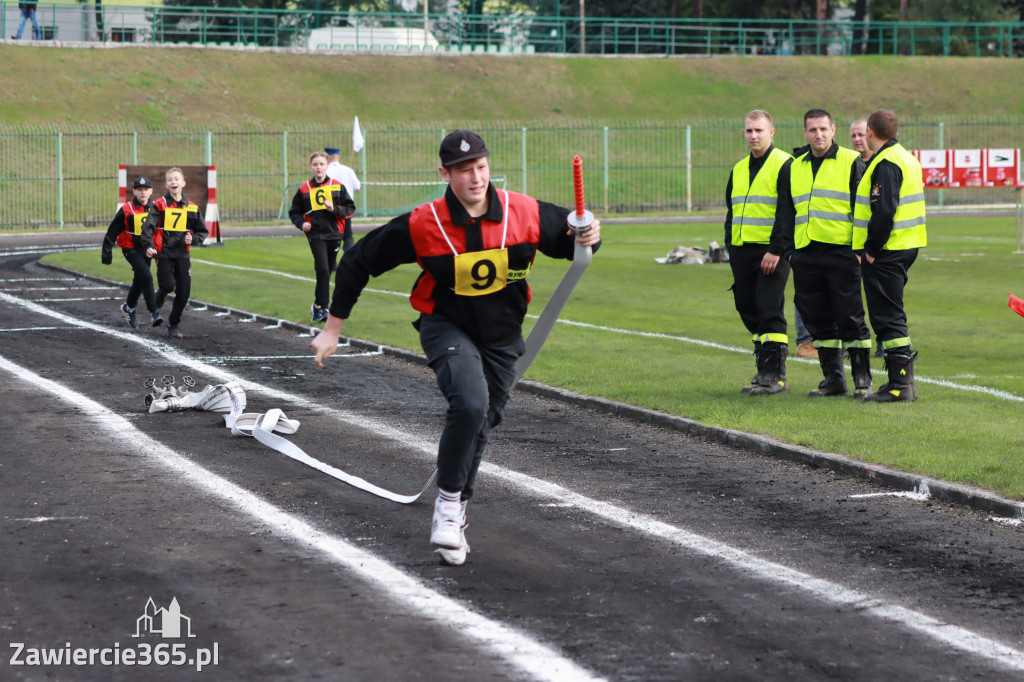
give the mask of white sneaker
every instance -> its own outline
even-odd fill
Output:
[[[439,548],[435,550],[444,564],[454,566],[460,566],[465,563],[470,549],[465,537],[465,530],[466,526],[463,526],[460,532],[461,540],[461,547],[457,549]]]
[[[460,502],[451,502],[443,501],[439,495],[435,502],[430,543],[446,549],[459,550],[463,543],[462,529],[465,523],[464,509]]]

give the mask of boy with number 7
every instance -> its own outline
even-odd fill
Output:
[[[155,305],[159,310],[168,294],[175,293],[175,298],[168,321],[168,336],[172,338],[184,338],[178,326],[190,296],[191,279],[189,249],[192,244],[201,245],[209,233],[198,206],[183,196],[182,192],[186,184],[183,171],[176,166],[165,172],[166,194],[155,201],[142,228],[142,241],[148,257],[156,257],[158,289],[155,296]]]

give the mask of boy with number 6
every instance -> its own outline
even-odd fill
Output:
[[[311,307],[312,323],[327,321],[330,292],[330,276],[335,269],[347,218],[355,213],[355,203],[341,182],[327,176],[328,158],[326,152],[318,151],[310,155],[310,167],[313,177],[300,185],[293,198],[289,213],[291,222],[306,235],[313,256],[316,281],[314,302]]]

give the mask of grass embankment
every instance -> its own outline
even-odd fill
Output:
[[[846,398],[811,400],[804,396],[822,378],[816,362],[789,359],[790,394],[755,400],[739,393],[754,371],[748,338],[733,308],[728,265],[668,266],[653,262],[676,245],[704,245],[720,236],[720,224],[604,226],[605,242],[561,318],[594,326],[558,325],[527,375],[540,382],[689,417],[709,424],[769,435],[778,439],[934,477],[983,487],[1017,499],[1024,499],[1024,471],[1019,462],[1024,443],[1020,424],[1024,379],[1017,357],[1024,321],[1006,307],[1007,290],[1024,295],[1024,257],[1015,254],[1014,219],[934,217],[929,220],[930,245],[912,269],[906,299],[912,339],[917,350],[920,400],[912,404],[885,405],[865,404]],[[306,323],[313,283],[197,262],[193,266],[195,298]],[[405,297],[415,276],[415,266],[406,266],[372,281],[343,331],[348,335],[419,352],[418,338],[409,323],[414,316]],[[307,244],[299,237],[285,240],[229,240],[224,248],[195,250],[194,259],[312,277]],[[535,296],[531,311],[537,315],[566,269],[563,264],[540,257],[530,277]],[[128,266],[102,267],[95,252],[52,255],[47,260],[82,271],[128,281]],[[879,360],[875,360],[875,386],[885,382]]]
[[[3,123],[52,126],[121,124],[147,130],[173,130],[189,123],[215,130],[263,129],[274,130],[330,126],[346,129],[357,114],[365,127],[392,122],[456,122],[464,126],[487,121],[532,122],[590,119],[606,121],[676,121],[735,120],[738,128],[746,111],[762,107],[780,118],[797,119],[809,108],[826,107],[842,122],[880,107],[894,108],[902,117],[1019,115],[1024,109],[1024,89],[1007,86],[1024,81],[1024,60],[981,58],[826,57],[619,59],[592,57],[557,57],[321,55],[142,46],[107,49],[73,49],[0,44],[0,91],[4,92]]]

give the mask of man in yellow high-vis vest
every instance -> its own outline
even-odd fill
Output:
[[[726,196],[725,243],[728,247],[734,283],[732,287],[736,309],[753,339],[757,373],[742,391],[754,395],[768,395],[787,392],[786,373],[786,357],[788,353],[787,323],[784,313],[784,293],[790,270],[789,262],[782,257],[792,248],[792,202],[778,200],[789,195],[789,175],[792,156],[773,146],[774,129],[771,115],[762,110],[754,110],[745,117],[744,136],[751,153],[734,166],[727,183]]]
[[[867,124],[867,141],[874,154],[858,187],[855,211],[853,249],[864,249],[863,282],[870,323],[884,350],[888,382],[864,400],[874,402],[912,402],[918,397],[914,377],[914,359],[918,353],[912,351],[903,299],[909,269],[917,258],[919,249],[927,245],[924,190],[921,165],[897,140],[898,121],[894,111],[880,109],[870,114]]]
[[[791,168],[791,200],[794,206],[794,250],[790,259],[793,267],[796,306],[818,348],[818,358],[824,377],[817,389],[810,392],[809,398],[848,394],[843,359],[844,344],[849,352],[855,388],[853,396],[864,398],[871,390],[870,357],[870,333],[866,325],[861,294],[861,262],[852,249],[854,204],[857,186],[866,167],[856,151],[839,146],[835,141],[836,127],[831,115],[823,109],[813,109],[804,114],[804,133],[809,149],[793,161]]]

